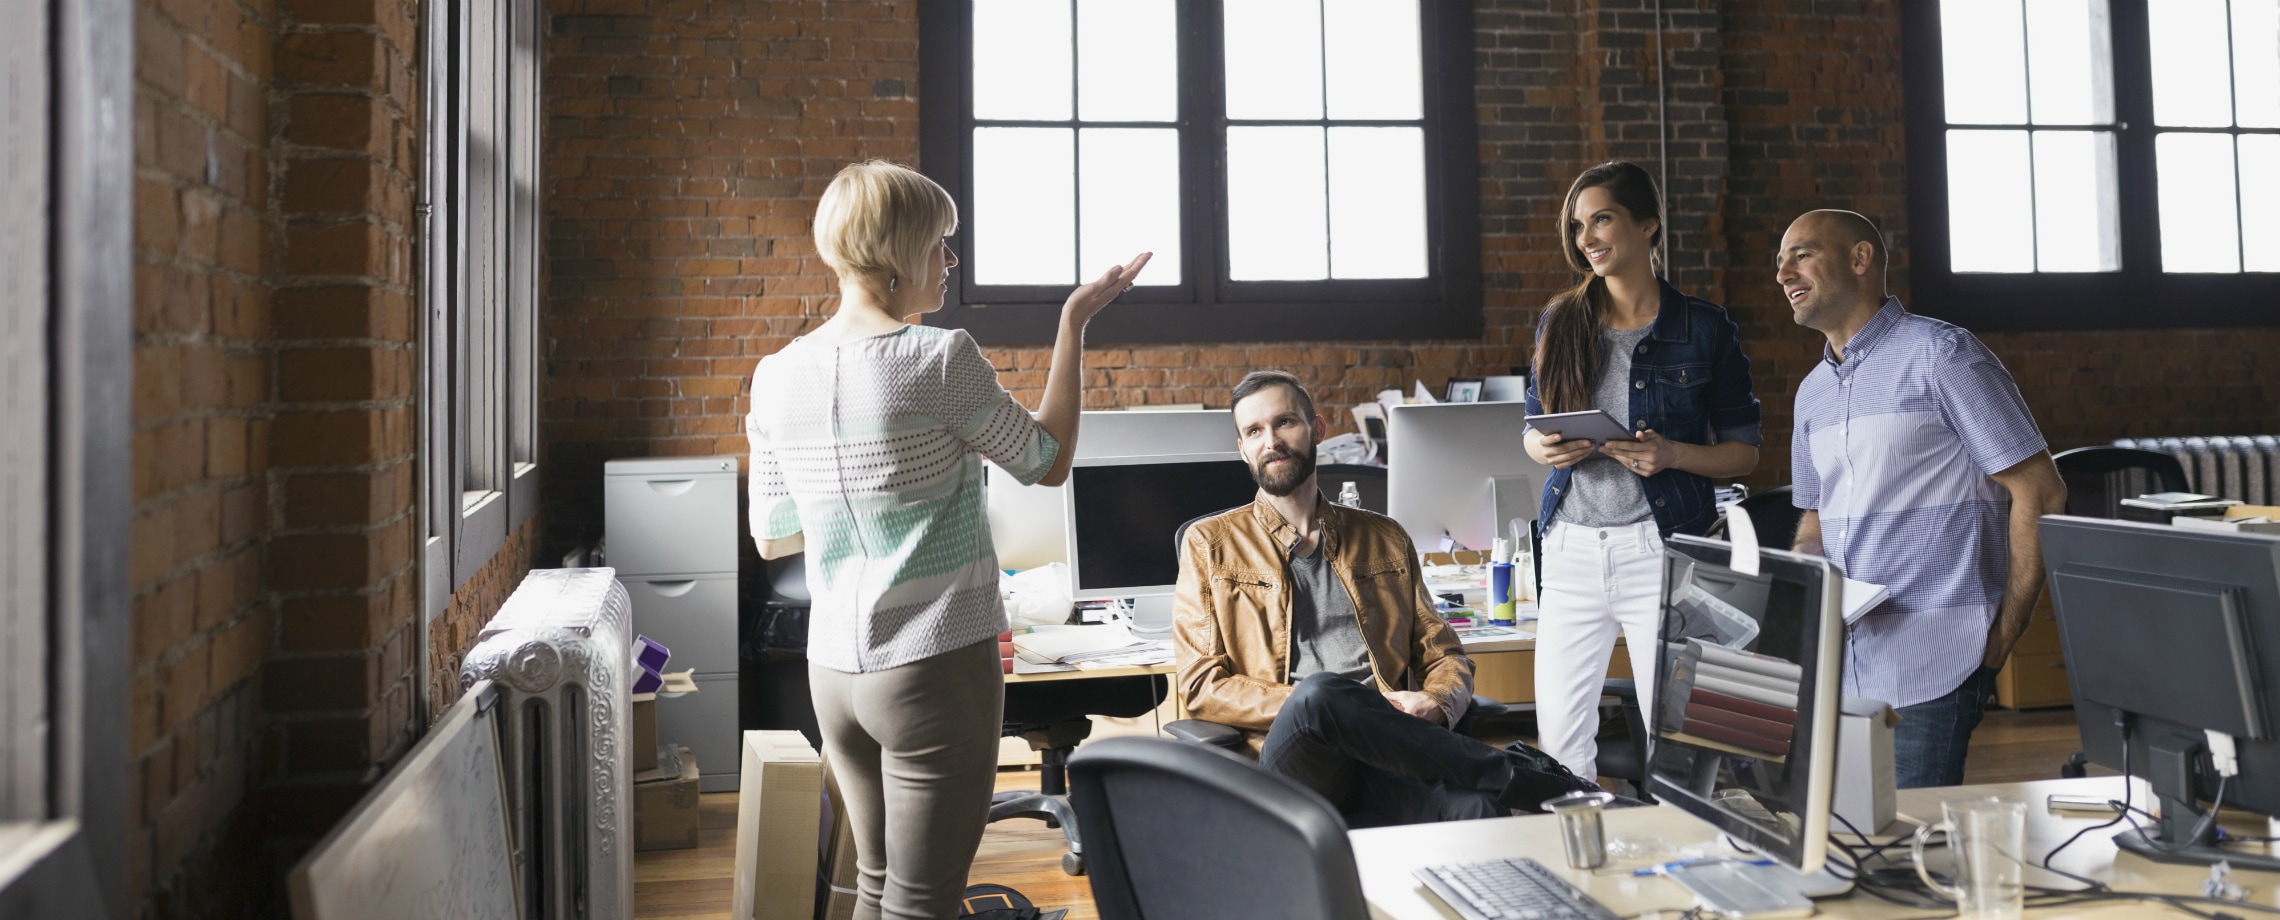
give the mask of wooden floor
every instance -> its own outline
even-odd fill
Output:
[[[732,893],[736,793],[702,795],[700,845],[697,849],[643,852],[636,855],[636,918],[726,918]],[[1096,920],[1085,878],[1064,876],[1058,862],[1065,845],[1061,833],[1033,820],[1019,819],[990,826],[970,876],[973,882],[995,882],[1017,888],[1043,908],[1069,907],[1068,920]],[[1976,784],[2054,778],[2066,757],[2080,748],[2072,710],[2060,709],[2021,713],[1992,710],[1974,734],[1965,781]],[[1000,773],[998,789],[1035,789],[1037,773],[1011,770]]]

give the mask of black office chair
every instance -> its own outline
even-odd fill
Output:
[[[2110,519],[2118,517],[2121,499],[2162,491],[2189,492],[2184,468],[2175,456],[2150,450],[2115,446],[2089,446],[2063,451],[2052,457],[2068,493],[2066,514]]]
[[[1355,482],[1364,509],[1380,514],[1387,514],[1388,469],[1384,467],[1355,464],[1325,464],[1317,467],[1318,485],[1323,494],[1335,499],[1342,494],[1343,483]]]
[[[2053,455],[2053,461],[2068,491],[2065,513],[2070,515],[2111,519],[2119,517],[2120,500],[2154,492],[2190,492],[2183,464],[2173,455],[2145,449],[2105,445],[2074,448]],[[2079,778],[2086,775],[2086,754],[2076,751],[2062,765],[2059,772],[2063,778]]]
[[[1245,748],[1242,732],[1230,726],[1201,719],[1186,719],[1169,722],[1162,728],[1166,733],[1181,740],[1232,751],[1239,751]],[[1491,698],[1475,694],[1467,711],[1453,728],[1461,734],[1471,735],[1474,728],[1481,725],[1481,720],[1495,718],[1509,713],[1508,705]],[[1175,552],[1184,545],[1184,538],[1190,527],[1202,520],[1226,513],[1225,510],[1199,516],[1181,524],[1175,532]]]
[[[1067,767],[1072,751],[1090,735],[1092,715],[1130,718],[1148,714],[1164,701],[1169,685],[1162,675],[1006,684],[1002,737],[1022,737],[1041,756],[1040,785],[1038,791],[1007,791],[994,794],[987,821],[992,823],[1009,818],[1037,818],[1063,831],[1068,847],[1062,858],[1062,869],[1071,876],[1086,874],[1086,856],[1078,821],[1069,807]]]
[[[1598,750],[1594,763],[1598,777],[1623,780],[1635,790],[1635,797],[1654,802],[1646,783],[1649,737],[1634,678],[1607,678],[1603,687],[1603,714],[1610,708],[1616,710],[1612,717],[1603,717],[1601,730],[1595,739]]]
[[[1108,738],[1077,753],[1069,762],[1076,811],[1089,829],[1092,898],[1102,920],[1183,920],[1210,917],[1306,920],[1364,920],[1369,916],[1345,826],[1336,810],[1316,793],[1226,752],[1154,738]]]

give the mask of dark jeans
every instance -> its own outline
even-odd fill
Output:
[[[1997,669],[1981,666],[1953,690],[1937,698],[1898,709],[1901,720],[1894,737],[1896,788],[1912,788],[1962,785],[1969,740],[1994,694]]]
[[[1322,794],[1356,827],[1508,816],[1512,807],[1533,807],[1544,799],[1578,788],[1580,780],[1527,770],[1513,755],[1396,709],[1377,689],[1327,672],[1303,678],[1281,709],[1263,743],[1260,765]]]

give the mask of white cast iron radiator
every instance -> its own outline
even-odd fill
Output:
[[[612,568],[532,570],[478,637],[459,672],[462,688],[488,678],[500,689],[500,742],[523,917],[527,920],[627,920],[633,909],[630,762],[621,749],[630,737],[630,603]]]
[[[2280,438],[2273,435],[2122,439],[2116,445],[2165,453],[2176,457],[2184,468],[2191,491],[2261,505],[2280,503]]]

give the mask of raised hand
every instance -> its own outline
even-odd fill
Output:
[[[1063,320],[1081,327],[1110,303],[1132,286],[1134,280],[1152,257],[1152,252],[1142,252],[1127,264],[1112,267],[1097,279],[1076,289],[1064,304]]]

